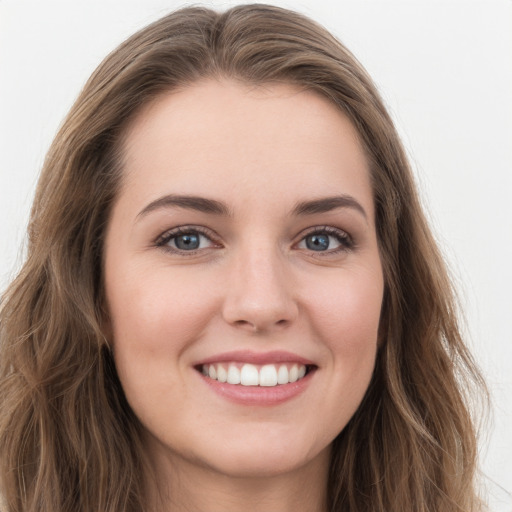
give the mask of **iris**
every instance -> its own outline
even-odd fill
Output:
[[[177,236],[174,239],[175,246],[179,249],[184,250],[193,250],[199,248],[200,242],[200,237],[198,234],[191,233],[185,234]]]
[[[325,234],[314,234],[306,237],[306,245],[308,249],[315,251],[326,251],[329,247],[329,235]]]

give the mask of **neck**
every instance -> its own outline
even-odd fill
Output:
[[[150,510],[157,512],[238,512],[254,512],[264,510],[271,512],[288,512],[300,510],[306,512],[327,512],[327,486],[329,462],[329,450],[326,450],[302,467],[293,469],[286,473],[236,476],[225,474],[212,468],[192,463],[175,454],[157,462],[153,458],[151,474],[156,476],[150,479],[148,487]]]

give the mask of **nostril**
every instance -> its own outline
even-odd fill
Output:
[[[255,332],[263,332],[276,326],[281,327],[285,327],[291,322],[286,319],[282,319],[274,322],[251,322],[247,320],[237,320],[233,322],[233,325],[242,328]]]
[[[233,322],[234,325],[242,327],[252,327],[250,328],[256,329],[256,327],[251,323],[245,320],[237,320]]]

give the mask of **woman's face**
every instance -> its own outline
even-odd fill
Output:
[[[374,368],[383,290],[383,277],[377,242],[368,165],[354,128],[345,116],[321,96],[284,85],[253,87],[226,81],[206,81],[158,98],[135,119],[126,135],[123,185],[113,211],[106,238],[105,281],[115,362],[127,400],[145,429],[147,447],[156,464],[197,466],[228,475],[271,475],[327,463],[330,444],[356,411],[366,391]]]

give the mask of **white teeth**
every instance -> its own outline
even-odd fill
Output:
[[[277,380],[278,384],[287,384],[289,381],[289,374],[288,369],[285,365],[281,365],[279,368],[277,376]]]
[[[234,365],[229,365],[228,369],[227,378],[227,383],[232,384],[240,384],[241,380],[241,373],[239,369]]]
[[[237,385],[271,387],[295,382],[305,376],[307,372],[306,366],[302,364],[293,364],[289,363],[276,365],[270,364],[259,366],[247,363],[242,365],[239,363],[227,363],[223,364],[204,364],[201,369],[202,374],[220,382]]]
[[[245,386],[257,386],[259,383],[259,374],[258,370],[254,365],[250,364],[244,364],[241,371],[241,384]]]
[[[228,373],[227,372],[223,366],[219,365],[217,368],[217,380],[222,383],[227,382],[228,377]]]
[[[277,372],[274,365],[266,365],[261,368],[259,375],[259,386],[276,386],[278,382]]]

